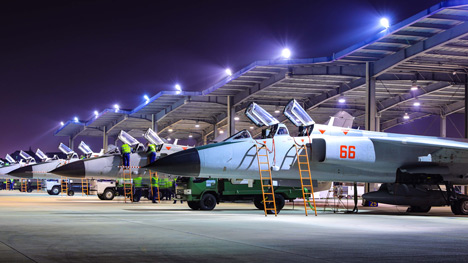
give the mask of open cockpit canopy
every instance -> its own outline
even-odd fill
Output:
[[[134,146],[140,144],[140,142],[136,139],[130,135],[126,132],[122,130],[119,134],[118,137],[122,142],[128,144],[130,146]]]
[[[10,164],[12,164],[16,163],[16,162],[8,153],[5,158]]]
[[[149,128],[144,135],[145,139],[149,141],[151,144],[160,145],[164,144],[164,141],[158,136],[156,132],[155,132],[150,128]]]
[[[41,161],[45,161],[50,158],[39,149],[37,149],[36,153],[35,153],[37,157],[41,159]]]
[[[279,123],[280,122],[269,113],[261,107],[255,103],[253,101],[247,108],[245,112],[246,116],[254,123],[259,127],[266,126],[271,126]]]
[[[93,152],[87,144],[82,141],[81,141],[78,147],[85,155],[89,156],[93,154]]]
[[[293,98],[287,105],[284,110],[284,115],[295,125],[299,127],[302,126],[309,126],[315,124],[313,120],[297,101]]]

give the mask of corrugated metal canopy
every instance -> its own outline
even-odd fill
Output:
[[[108,131],[150,128],[152,115],[156,120],[160,136],[184,139],[191,135],[195,138],[200,139],[213,134],[214,124],[221,130],[226,130],[228,95],[239,119],[236,123],[236,130],[249,129],[254,126],[245,118],[243,112],[250,102],[256,102],[270,112],[281,111],[288,101],[294,98],[303,104],[316,122],[322,123],[340,110],[345,110],[356,117],[354,125],[364,127],[366,87],[366,71],[370,71],[376,82],[377,114],[380,120],[380,129],[384,130],[409,121],[402,118],[405,113],[409,113],[410,121],[430,115],[447,115],[464,111],[464,88],[468,63],[468,1],[445,1],[419,13],[377,34],[369,39],[328,57],[309,59],[301,59],[257,61],[201,92],[161,92],[123,117],[111,116],[105,120],[98,117],[96,121],[85,124],[96,131],[83,131],[82,135],[99,136],[100,126],[106,126]],[[59,136],[73,135],[76,130],[62,128],[55,134]],[[347,103],[341,105],[338,101],[339,97],[344,97]],[[282,113],[274,113],[282,121],[286,121]],[[419,107],[414,106],[415,101],[421,103]],[[414,86],[418,86],[417,90],[410,90]],[[254,127],[254,133],[259,131]]]

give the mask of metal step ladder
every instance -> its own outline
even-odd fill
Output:
[[[36,181],[37,191],[41,191],[42,189],[42,180],[40,179],[36,179]]]
[[[86,179],[82,178],[81,181],[82,196],[85,195],[89,195],[89,184],[88,179]]]
[[[152,184],[152,179],[155,178],[158,183],[158,188],[157,186],[158,192],[158,203],[161,203],[160,199],[159,188],[159,178],[157,172],[153,172],[152,170],[149,170],[150,178],[150,184],[151,192],[151,196],[155,196],[154,195]]]
[[[61,177],[61,194],[63,194],[67,195],[68,193],[68,181],[67,177]]]
[[[21,186],[20,191],[23,192],[27,192],[27,179],[23,178],[20,179]]]
[[[123,181],[124,195],[125,203],[127,203],[127,199],[130,199],[129,202],[133,203],[133,191],[132,174],[131,167],[126,166],[122,166],[122,175]]]
[[[315,211],[315,216],[317,216],[317,210],[314,196],[313,183],[311,175],[310,168],[308,153],[306,144],[299,145],[295,144],[296,151],[297,161],[302,192],[304,203],[305,213],[308,217],[308,206]],[[311,196],[313,201],[313,206],[311,205],[310,200]]]
[[[267,217],[268,211],[274,211],[276,217],[277,216],[277,212],[275,198],[273,183],[270,164],[269,160],[268,151],[265,143],[260,146],[256,143],[256,148],[258,164],[260,178],[263,200],[265,216]],[[260,154],[263,149],[264,154]],[[272,206],[268,207],[267,206],[272,203]],[[267,183],[264,182],[267,181]]]

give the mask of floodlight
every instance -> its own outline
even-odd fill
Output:
[[[418,107],[422,104],[417,100],[413,103],[413,106]]]
[[[338,101],[340,103],[345,103],[346,101],[345,97],[341,95]]]
[[[190,138],[194,137],[190,134],[189,137]]]
[[[282,57],[286,59],[289,59],[291,55],[291,51],[287,48],[284,48],[282,51]]]
[[[381,18],[380,21],[381,26],[382,26],[386,29],[388,29],[390,26],[389,20],[386,18]]]
[[[232,76],[232,72],[231,69],[227,68],[225,71],[228,76]]]
[[[276,106],[275,109],[274,113],[280,113],[280,111],[278,106]]]
[[[172,132],[174,130],[171,128],[167,130],[170,132]]]
[[[114,107],[115,108],[115,112],[117,112],[121,109],[120,108],[118,104],[115,104]]]
[[[406,114],[405,112],[405,116],[404,114],[403,119],[408,120],[410,117],[407,112]]]
[[[252,130],[255,128],[252,126],[248,127]]]
[[[175,85],[176,93],[176,94],[180,94],[182,90],[181,86],[178,84]]]
[[[169,137],[166,139],[169,141],[171,141],[171,138]]]
[[[236,116],[237,117],[234,117],[235,122],[236,121],[239,121],[240,119],[240,118]]]
[[[225,132],[222,130],[220,130],[219,133],[222,134]]]
[[[77,124],[79,121],[78,117],[74,117],[74,120]]]
[[[59,125],[64,126],[64,122],[63,121],[59,123],[61,124]]]
[[[198,128],[201,126],[197,123],[196,125],[195,123],[195,127]]]
[[[148,103],[150,99],[147,95],[144,95],[144,100],[145,98],[146,103]]]
[[[98,117],[99,113],[98,111],[94,111],[95,118],[96,117]]]
[[[411,91],[415,91],[418,90],[418,86],[417,86],[416,82],[413,82],[411,87]]]

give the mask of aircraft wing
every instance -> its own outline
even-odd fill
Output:
[[[460,142],[443,139],[433,138],[428,139],[424,138],[396,137],[372,137],[371,140],[375,143],[388,143],[396,145],[403,145],[421,147],[430,148],[434,148],[433,152],[427,156],[423,156],[419,157],[420,162],[427,162],[450,163],[457,163],[466,162],[468,159],[468,143],[464,142]]]

